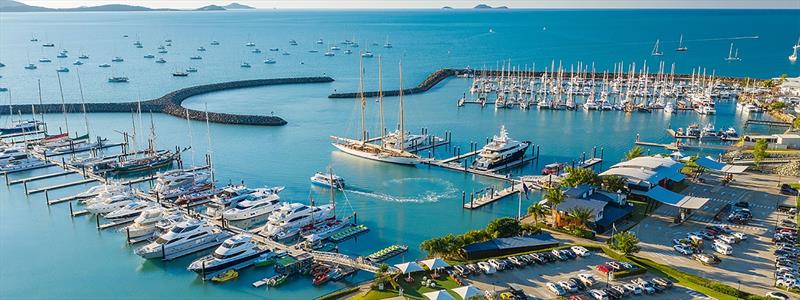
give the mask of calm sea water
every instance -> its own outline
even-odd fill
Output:
[[[284,200],[328,202],[327,192],[311,187],[307,178],[329,166],[346,179],[352,191],[336,195],[339,214],[358,213],[358,220],[371,228],[371,232],[340,245],[342,253],[365,255],[391,244],[410,244],[410,251],[390,263],[423,257],[417,246],[426,238],[482,227],[492,218],[516,215],[517,202],[510,198],[474,211],[461,210],[461,194],[501,183],[493,180],[424,166],[411,168],[364,161],[333,151],[328,135],[355,135],[359,127],[359,105],[350,99],[327,100],[329,92],[355,90],[358,78],[358,50],[365,48],[383,56],[385,87],[398,86],[397,64],[403,59],[405,86],[415,85],[432,71],[442,67],[495,67],[500,60],[511,59],[513,64],[543,67],[553,60],[595,62],[599,69],[609,68],[617,61],[657,64],[649,54],[656,38],[661,39],[666,63],[676,62],[678,72],[690,72],[692,67],[703,66],[719,74],[765,78],[786,73],[797,77],[800,68],[786,59],[800,32],[799,11],[545,11],[486,12],[460,11],[283,11],[0,14],[0,76],[0,86],[11,88],[14,103],[38,102],[37,80],[41,80],[45,102],[60,102],[55,68],[66,65],[71,71],[61,76],[66,102],[80,101],[77,80],[79,70],[87,102],[146,100],[189,85],[241,79],[329,75],[337,81],[325,84],[276,86],[228,91],[193,97],[184,103],[187,107],[221,112],[280,115],[290,123],[282,127],[258,127],[211,124],[210,131],[217,178],[223,183],[242,180],[251,185],[285,185]],[[5,298],[235,298],[306,299],[343,287],[343,282],[313,288],[306,277],[270,290],[251,288],[250,283],[271,274],[271,270],[246,269],[238,280],[222,285],[203,283],[185,268],[198,254],[166,263],[145,261],[132,253],[123,236],[110,230],[97,232],[93,217],[69,218],[66,204],[47,207],[43,194],[24,196],[22,185],[0,189],[0,294]],[[639,132],[644,140],[668,142],[664,128],[698,122],[740,129],[747,116],[738,114],[732,102],[720,103],[717,116],[603,113],[479,109],[476,105],[456,109],[455,102],[469,86],[469,80],[449,79],[425,94],[406,97],[406,126],[414,131],[426,126],[433,133],[453,132],[454,146],[468,147],[470,141],[481,143],[505,124],[514,138],[541,144],[542,159],[514,172],[534,175],[546,163],[572,160],[596,146],[603,147],[607,165],[620,159]],[[197,165],[209,148],[205,124],[155,114],[159,146],[193,145]],[[140,120],[128,114],[89,114],[90,132],[116,140]],[[351,55],[321,56],[326,46],[347,39],[355,40],[362,46]],[[724,62],[732,38],[759,35],[758,39],[735,39],[742,62],[732,64]],[[376,88],[377,59],[365,61],[368,88]],[[397,121],[396,98],[388,98],[386,115],[389,128]],[[31,183],[30,189],[78,179],[77,175]],[[68,114],[70,130],[84,132],[82,115]],[[173,78],[170,72],[192,66],[200,70],[186,78]],[[67,128],[61,115],[47,115],[50,128]],[[369,124],[377,124],[377,105],[370,99],[367,110]],[[132,80],[126,84],[108,84],[105,77],[124,74]],[[50,193],[51,198],[70,195],[87,187],[73,187]],[[672,52],[681,33],[690,51],[683,53]],[[156,49],[166,39],[174,40],[168,54],[159,55]],[[55,171],[49,168],[11,176],[11,180]],[[83,52],[91,57],[81,68],[70,64]],[[162,65],[141,57],[148,52],[169,61]],[[263,52],[254,55],[244,43],[254,41]],[[33,72],[22,68],[29,60],[40,67]],[[69,50],[69,59],[55,58],[61,48]],[[0,104],[9,103],[9,93],[0,93]],[[371,274],[359,273],[352,282],[370,278]],[[262,64],[266,57],[277,59],[277,65]],[[56,48],[40,48],[43,42],[55,42]],[[131,45],[138,38],[145,46],[140,50]],[[249,70],[238,66],[243,60],[253,65]],[[195,53],[204,56],[202,61],[189,61]],[[111,63],[113,56],[121,56],[126,62]],[[53,63],[38,63],[39,57],[49,57]],[[387,37],[395,48],[383,49]],[[101,62],[114,65],[106,69],[97,67]],[[453,155],[443,148],[436,156]],[[524,206],[540,198],[534,193]],[[288,40],[295,39],[300,45],[288,46]],[[378,125],[369,125],[371,132],[378,132]],[[209,51],[195,52],[200,45]],[[183,157],[191,164],[190,152]],[[39,43],[28,42],[33,35]],[[220,46],[208,45],[218,39]]]

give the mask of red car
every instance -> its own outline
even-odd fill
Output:
[[[569,300],[589,300],[591,299],[584,295],[574,295],[570,296]]]
[[[613,269],[609,266],[605,264],[600,264],[602,265],[597,265],[596,269],[604,274],[609,272],[609,271]]]

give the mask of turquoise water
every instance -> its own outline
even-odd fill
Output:
[[[124,101],[152,98],[181,87],[197,84],[251,78],[329,75],[337,81],[325,84],[276,86],[227,91],[189,98],[184,106],[223,112],[280,115],[290,123],[282,127],[259,127],[210,124],[217,178],[222,182],[243,180],[250,185],[284,185],[283,199],[292,201],[329,200],[326,191],[311,187],[308,177],[330,165],[347,180],[353,191],[336,195],[339,214],[355,213],[372,231],[340,245],[343,253],[363,256],[391,244],[409,244],[410,252],[389,262],[420,258],[419,242],[434,236],[482,227],[492,218],[516,215],[517,202],[510,198],[471,212],[461,209],[461,194],[500,183],[494,180],[423,166],[411,168],[364,161],[333,151],[327,140],[330,135],[354,135],[359,126],[358,104],[349,99],[327,100],[329,92],[355,90],[358,76],[357,55],[338,54],[331,58],[306,51],[323,47],[312,43],[320,38],[330,43],[352,38],[384,58],[385,86],[394,87],[398,85],[397,62],[403,58],[405,86],[414,85],[438,67],[493,66],[507,58],[521,65],[536,63],[539,70],[552,60],[596,62],[600,70],[620,60],[655,63],[649,55],[656,37],[662,39],[665,62],[676,62],[679,71],[686,72],[698,64],[724,75],[766,77],[787,73],[797,77],[799,69],[785,58],[800,32],[799,11],[512,11],[479,13],[468,11],[319,12],[305,11],[252,11],[244,12],[209,12],[0,14],[0,61],[8,66],[0,69],[0,85],[12,89],[14,103],[37,101],[36,79],[41,79],[46,102],[59,102],[55,68],[65,64],[72,72],[61,75],[67,101],[79,101],[76,68],[70,64],[83,51],[92,57],[80,70],[87,102]],[[250,283],[271,274],[266,270],[247,269],[236,282],[219,285],[202,282],[184,268],[196,255],[169,262],[146,262],[134,254],[121,235],[109,230],[98,232],[92,217],[69,218],[66,204],[47,207],[42,193],[25,198],[22,185],[0,189],[0,294],[4,298],[238,298],[307,299],[341,287],[346,283],[333,283],[314,288],[307,277],[270,290],[251,288]],[[476,106],[456,108],[454,103],[469,86],[469,80],[452,78],[423,94],[406,97],[406,128],[427,127],[432,134],[452,130],[454,145],[467,148],[470,141],[481,143],[505,124],[514,138],[541,144],[542,160],[513,172],[533,175],[546,163],[572,160],[596,146],[603,146],[607,163],[618,161],[639,132],[643,140],[669,142],[663,131],[668,126],[682,127],[692,122],[715,123],[718,128],[733,126],[740,130],[746,116],[738,115],[732,102],[720,103],[716,116],[702,117],[692,113],[672,115],[605,112],[530,111],[482,109]],[[198,165],[208,148],[205,123],[191,122],[191,139],[186,121],[169,116],[154,115],[160,147],[193,144]],[[113,130],[131,130],[130,114],[90,114],[91,132],[117,141],[122,137]],[[167,38],[174,39],[163,66],[142,58]],[[730,41],[719,38],[757,36],[761,38],[736,40],[743,61],[733,64],[724,61]],[[376,88],[377,65],[374,59],[366,63],[368,87]],[[172,78],[171,71],[195,65],[200,71],[186,78]],[[32,62],[45,55],[55,62],[39,63],[36,71],[23,70],[28,55]],[[388,98],[387,124],[396,123],[396,98]],[[74,176],[31,183],[29,189],[78,179]],[[690,51],[682,54],[671,51],[682,32]],[[83,131],[82,115],[69,114],[69,129]],[[131,77],[129,84],[110,84],[104,79],[112,74]],[[208,49],[200,62],[191,62],[188,57],[201,45]],[[65,127],[61,115],[48,115],[49,128]],[[66,196],[86,188],[74,187],[50,193],[51,198]],[[110,63],[114,55],[127,60],[109,69],[97,68],[99,63]],[[367,107],[370,124],[376,124],[376,103],[370,100]],[[11,180],[55,171],[49,168],[11,176]],[[252,55],[243,43],[253,41],[264,52]],[[63,64],[55,56],[62,46],[71,52]],[[370,43],[383,44],[387,36],[395,47],[388,50]],[[138,35],[146,48],[137,50],[132,44]],[[288,57],[267,50],[274,47],[291,52]],[[274,66],[260,63],[267,56],[279,61]],[[42,42],[56,42],[56,49],[39,47]],[[372,275],[361,272],[351,282],[367,279]],[[254,65],[249,70],[238,67],[243,59]],[[536,193],[522,205],[526,206],[540,197]],[[0,103],[8,103],[8,93],[1,93]],[[289,47],[289,39],[298,40],[299,46]],[[41,42],[28,42],[33,33]],[[191,163],[191,153],[184,154],[185,161]],[[221,46],[208,45],[215,38]],[[436,156],[453,155],[442,150]]]

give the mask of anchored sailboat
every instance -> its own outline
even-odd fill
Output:
[[[734,43],[731,43],[729,51],[729,54],[727,58],[724,59],[727,61],[738,61],[742,60],[738,57],[738,49],[737,47],[734,53]]]
[[[798,49],[800,49],[800,38],[798,38],[798,42],[791,48],[793,48],[793,52],[788,58],[790,62],[794,62],[797,60],[798,54]]]
[[[662,56],[663,54],[664,53],[659,50],[659,46],[660,42],[659,39],[657,39],[651,54],[653,56]]]
[[[346,153],[359,157],[379,161],[407,165],[415,165],[419,163],[420,157],[404,149],[404,143],[400,143],[400,147],[397,149],[389,147],[385,147],[383,144],[379,145],[368,143],[366,134],[365,123],[365,119],[366,99],[364,95],[363,70],[363,58],[360,58],[359,69],[359,91],[361,107],[361,139],[357,140],[335,136],[331,136],[333,146]],[[400,91],[399,95],[400,109],[400,140],[405,140],[404,133],[403,98],[402,75],[402,63],[400,66]],[[382,100],[382,89],[379,93]]]

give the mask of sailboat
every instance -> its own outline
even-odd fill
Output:
[[[363,58],[359,57],[359,72],[360,77],[359,84],[359,92],[361,103],[361,139],[357,140],[335,136],[331,136],[333,146],[342,151],[351,155],[372,160],[405,165],[417,165],[420,161],[420,157],[404,149],[404,143],[400,143],[400,147],[396,149],[383,145],[383,142],[379,145],[372,144],[367,142],[365,123],[365,119],[366,99],[364,95],[363,70]],[[403,111],[402,63],[400,66],[400,91],[399,96],[400,110],[400,120],[399,132],[401,141],[405,140],[404,118]],[[381,85],[379,93],[379,98],[382,106],[383,93]],[[383,119],[381,110],[381,121]]]
[[[797,60],[798,54],[798,49],[800,49],[800,38],[799,38],[797,43],[791,48],[793,48],[793,52],[788,58],[790,62],[794,62]]]
[[[738,48],[737,48],[734,53],[734,43],[731,43],[729,51],[729,54],[727,58],[724,59],[727,61],[740,61],[740,59],[738,56]]]
[[[664,53],[659,50],[659,46],[660,42],[659,39],[657,39],[654,47],[651,54],[653,56],[662,56],[663,54]]]
[[[681,52],[689,51],[687,47],[683,45],[683,35],[681,34],[679,41],[679,45],[676,49],[676,51]]]

